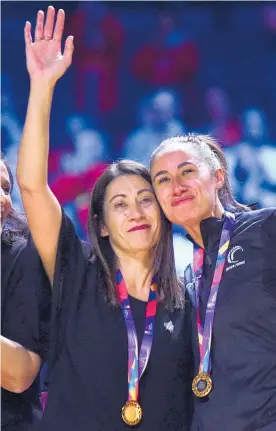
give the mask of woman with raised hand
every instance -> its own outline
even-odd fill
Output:
[[[234,200],[231,190],[227,170],[227,164],[223,151],[210,136],[192,134],[165,140],[153,153],[151,163],[151,174],[154,188],[161,207],[169,220],[183,227],[194,245],[193,268],[189,267],[185,270],[186,284],[194,306],[194,348],[196,359],[196,371],[192,386],[195,397],[195,411],[192,429],[196,431],[276,431],[276,265],[276,207],[252,211]]]
[[[64,73],[72,60],[73,37],[67,38],[63,55],[60,46],[64,23],[64,11],[59,9],[54,29],[55,11],[50,5],[45,22],[43,11],[38,11],[34,42],[32,42],[30,22],[26,24],[25,33],[27,65],[31,82],[28,110],[18,159],[17,176],[32,236],[53,286],[48,398],[45,411],[39,430],[120,431],[136,425],[140,431],[165,431],[188,430],[191,416],[191,380],[192,358],[188,310],[182,290],[177,280],[174,265],[171,225],[161,212],[152,189],[149,171],[137,162],[123,161],[110,165],[97,180],[91,196],[89,224],[89,238],[93,247],[91,251],[78,238],[72,223],[62,210],[47,184],[47,164],[49,148],[49,120],[53,93],[56,82]]]
[[[1,176],[1,429],[5,431],[26,431],[39,421],[42,415],[42,408],[40,400],[40,388],[38,375],[45,352],[49,316],[48,312],[51,290],[47,277],[43,270],[39,256],[31,242],[27,241],[28,231],[27,225],[23,215],[19,214],[12,206],[11,194],[13,186],[13,177],[6,161],[1,154],[0,168]]]

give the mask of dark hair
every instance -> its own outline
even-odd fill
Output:
[[[114,305],[118,305],[115,280],[116,270],[116,256],[112,248],[108,237],[102,237],[100,234],[101,227],[104,220],[104,204],[107,186],[114,180],[119,177],[129,175],[135,175],[142,178],[151,184],[151,179],[150,174],[147,168],[141,164],[130,160],[122,160],[112,164],[104,171],[95,184],[92,192],[88,225],[88,233],[93,251],[93,260],[97,259],[100,265],[101,271],[106,283],[106,298]],[[172,233],[172,226],[160,208],[161,216],[161,232],[160,239],[156,247],[156,251],[154,263],[154,272],[157,276],[158,294],[159,300],[165,303],[168,309],[179,308],[183,306],[182,292],[176,274],[174,256]]]
[[[208,165],[213,172],[220,167],[224,173],[224,184],[218,193],[219,198],[223,206],[226,210],[234,212],[239,211],[237,212],[250,211],[249,207],[238,202],[234,199],[229,181],[228,166],[226,158],[222,149],[213,137],[209,135],[191,133],[186,135],[166,139],[156,148],[151,157],[151,167],[154,161],[154,160],[158,154],[169,147],[173,147],[174,143],[177,147],[178,144],[189,145],[198,152],[198,153]]]
[[[10,211],[3,227],[1,235],[1,239],[5,244],[10,245],[16,241],[25,239],[28,235],[29,231],[26,219],[24,213],[19,212],[19,211],[12,207]],[[14,182],[13,176],[10,168],[7,161],[1,151],[1,160],[5,166],[7,170],[9,176],[9,180],[11,184],[11,188],[10,193],[12,193]]]

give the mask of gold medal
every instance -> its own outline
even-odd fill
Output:
[[[122,409],[122,418],[126,424],[130,426],[134,426],[138,424],[141,421],[142,417],[142,409],[140,405],[137,401],[133,400],[128,400],[125,404]]]
[[[210,375],[206,373],[199,373],[193,380],[192,384],[192,388],[193,392],[196,396],[201,398],[206,396],[211,392],[213,385]]]

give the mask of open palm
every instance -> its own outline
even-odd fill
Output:
[[[43,81],[53,85],[55,85],[56,81],[63,75],[72,62],[73,46],[73,38],[71,35],[66,39],[64,53],[61,52],[61,42],[63,33],[65,18],[65,13],[61,8],[57,14],[56,22],[54,28],[55,16],[55,9],[51,6],[49,6],[47,13],[46,21],[44,26],[44,11],[38,11],[35,32],[35,40],[33,43],[31,32],[31,24],[27,21],[24,29],[26,52],[27,68],[31,79],[43,79]]]

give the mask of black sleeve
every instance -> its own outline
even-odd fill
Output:
[[[276,211],[275,209],[264,222],[262,226],[265,233],[264,249],[263,264],[262,278],[264,287],[272,297],[276,300]]]
[[[47,339],[50,310],[50,299],[51,291],[50,284],[44,270],[39,256],[32,242],[28,241],[21,249],[19,254],[15,260],[12,254],[8,265],[13,265],[6,289],[6,294],[4,306],[2,310],[2,335],[20,344],[29,350],[36,353],[44,358],[47,347],[48,337]]]
[[[49,361],[49,367],[51,368],[57,357],[63,344],[66,329],[67,319],[70,318],[71,304],[75,304],[82,288],[88,262],[88,250],[89,246],[84,247],[84,243],[77,236],[73,223],[63,211],[57,251],[53,287],[52,295],[51,316],[51,338],[50,336],[51,351]]]
[[[192,388],[192,384],[193,378],[195,374],[195,358],[194,354],[193,331],[193,309],[190,296],[186,290],[185,295],[185,309],[184,332],[183,336],[185,337],[186,341],[186,347],[185,352],[183,352],[186,357],[186,366],[185,370],[186,376],[186,385],[185,387],[187,399],[186,417],[187,419],[187,431],[190,429],[190,424],[191,424],[194,412],[194,408]]]
[[[276,210],[270,214],[270,216],[264,221],[263,226],[263,228],[266,233],[271,240],[271,241],[275,241],[276,239]],[[276,253],[276,247],[274,247],[275,251]],[[275,245],[275,242],[274,243]]]

